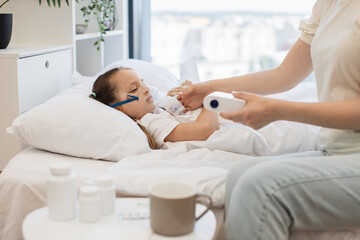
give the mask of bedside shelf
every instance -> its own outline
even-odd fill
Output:
[[[62,51],[68,49],[72,49],[73,45],[48,45],[20,44],[11,44],[5,49],[1,49],[0,52],[0,59],[22,58],[49,53],[53,52]]]
[[[90,33],[80,34],[76,34],[75,40],[77,41],[80,40],[85,40],[97,38],[100,36],[100,33],[96,32],[98,33]],[[110,31],[107,31],[106,34],[103,35],[105,38],[113,36],[119,36],[123,35],[123,31],[121,30],[114,30]]]

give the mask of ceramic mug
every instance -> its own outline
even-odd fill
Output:
[[[163,235],[173,236],[186,234],[192,232],[194,228],[195,222],[205,215],[205,213],[212,207],[212,201],[210,196],[205,193],[198,193],[193,185],[181,183],[160,183],[150,187],[149,191],[150,205],[150,222],[152,230],[156,233]],[[195,210],[196,204],[201,198],[205,199],[206,208],[199,216],[195,217]]]

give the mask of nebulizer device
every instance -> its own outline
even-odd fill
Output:
[[[179,115],[183,113],[185,109],[181,103],[177,100],[177,97],[164,96],[159,102],[159,106],[164,108],[164,109],[170,113],[175,116]]]

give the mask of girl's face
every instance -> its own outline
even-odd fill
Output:
[[[149,89],[148,87],[144,86],[142,82],[137,73],[133,70],[124,69],[114,73],[110,80],[111,84],[115,84],[112,86],[116,86],[116,97],[118,102],[123,101],[128,99],[127,95],[137,96],[140,99],[124,104],[115,108],[123,112],[132,118],[138,120],[142,118],[145,114],[149,113],[153,113],[156,107]]]

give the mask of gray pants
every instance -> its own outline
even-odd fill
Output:
[[[226,219],[225,223],[227,239],[262,240],[288,240],[290,230],[329,230],[344,229],[354,227],[360,228],[360,154],[340,156],[325,156],[320,152],[309,152],[299,154],[287,155],[276,157],[261,157],[242,160],[230,170],[227,178],[225,206],[226,210]]]

